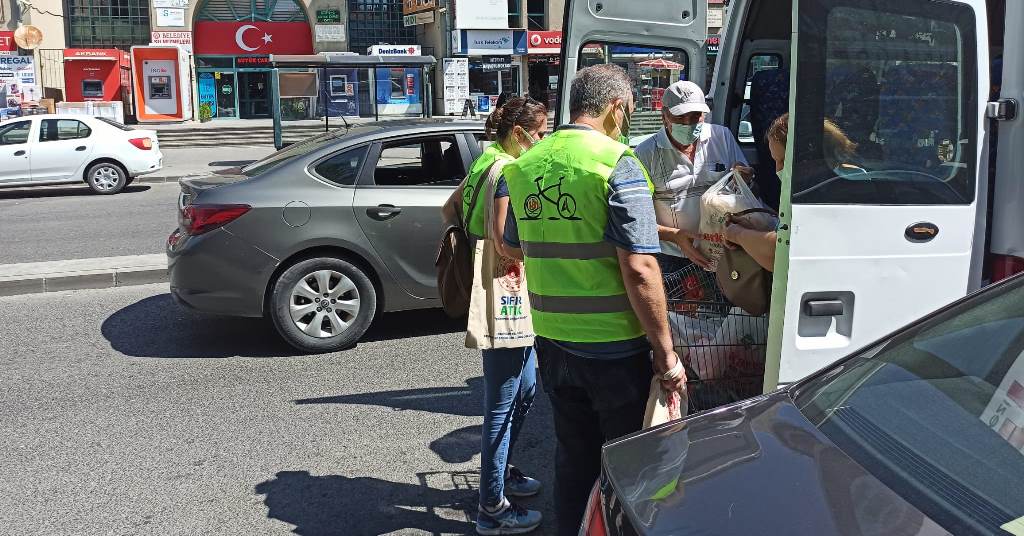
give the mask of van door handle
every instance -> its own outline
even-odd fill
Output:
[[[19,150],[15,152],[12,154],[15,156],[23,156],[27,153],[26,152],[25,150]]]
[[[366,212],[370,218],[380,221],[384,221],[396,217],[402,212],[402,208],[387,204],[382,204],[375,207],[368,208]]]
[[[85,146],[77,146],[75,150],[80,152],[83,151],[84,151],[88,148]]]
[[[804,303],[804,312],[805,316],[814,317],[824,317],[841,316],[845,314],[845,307],[843,302],[837,299],[831,300],[826,299],[824,300],[809,300]]]

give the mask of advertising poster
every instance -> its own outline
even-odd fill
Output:
[[[198,74],[198,92],[200,104],[208,104],[211,108],[211,117],[217,117],[217,99],[215,79],[213,73],[205,72]]]
[[[469,96],[468,58],[443,58],[444,107],[444,114],[461,114],[464,109],[466,100]]]
[[[41,98],[41,91],[37,83],[34,60],[32,56],[0,56],[0,93],[7,93],[6,102],[2,103],[7,107],[17,106],[25,102],[33,102]]]

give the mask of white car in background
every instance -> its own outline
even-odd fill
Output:
[[[139,176],[157,171],[162,167],[162,154],[159,149],[156,132],[151,130],[136,130],[108,119],[76,115],[57,114],[25,117],[0,123],[0,186],[25,186],[85,182],[98,194],[116,194]]]

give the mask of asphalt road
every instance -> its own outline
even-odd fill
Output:
[[[180,189],[175,180],[170,183],[134,184],[113,197],[96,195],[85,185],[23,188],[0,188],[0,264],[161,253],[168,235],[177,224],[176,202]],[[194,175],[241,164],[260,158],[271,152],[273,148],[228,147],[224,148],[164,149],[164,169],[153,176],[174,177]]]
[[[163,251],[166,238],[177,224],[176,204],[180,188],[176,183],[133,184],[119,194],[111,196],[95,195],[86,185],[72,186],[0,189],[0,264],[159,253]]]
[[[326,355],[296,357],[264,321],[200,316],[174,307],[163,285],[0,298],[0,369],[4,370],[0,392],[0,454],[4,486],[0,499],[0,532],[11,534],[300,534],[305,535],[470,534],[477,501],[482,384],[478,354],[463,348],[458,326],[436,311],[386,315],[355,350]],[[542,495],[524,504],[543,510],[551,530],[552,437],[549,406],[541,395],[526,425],[513,461],[549,485]]]

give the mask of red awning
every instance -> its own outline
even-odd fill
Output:
[[[657,69],[680,70],[684,68],[682,64],[669,60],[659,58],[641,62],[636,65],[652,69]]]

